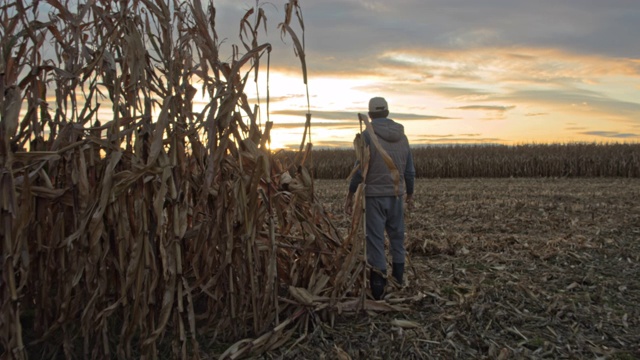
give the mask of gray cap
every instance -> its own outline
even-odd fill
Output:
[[[378,112],[388,110],[388,105],[385,99],[381,97],[374,97],[370,99],[369,104],[369,112]]]

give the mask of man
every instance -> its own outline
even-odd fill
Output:
[[[389,237],[392,260],[392,275],[400,286],[403,282],[405,256],[404,238],[405,234],[403,199],[405,193],[408,210],[412,208],[414,187],[415,171],[411,150],[402,125],[388,118],[389,113],[387,101],[381,97],[370,98],[368,115],[372,119],[371,124],[381,146],[392,159],[400,175],[399,183],[395,180],[389,167],[384,161],[381,153],[372,143],[369,133],[365,132],[363,136],[370,149],[369,167],[365,182],[365,194],[367,261],[371,267],[370,276],[370,285],[373,298],[378,300],[383,297],[386,284],[387,263],[385,253],[385,230]],[[362,175],[359,171],[352,177],[345,205],[345,210],[350,216],[353,206],[353,200],[358,184],[362,182]]]

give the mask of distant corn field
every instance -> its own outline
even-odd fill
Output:
[[[0,355],[3,359],[48,358],[198,358],[215,344],[227,344],[225,356],[236,357],[281,346],[297,328],[305,329],[314,311],[335,312],[345,295],[362,295],[364,267],[360,235],[340,236],[321,206],[313,201],[313,181],[304,162],[310,161],[311,145],[302,140],[301,149],[293,163],[274,159],[269,151],[270,121],[261,124],[258,117],[259,104],[250,104],[244,89],[268,63],[271,46],[258,38],[267,18],[259,5],[249,10],[239,23],[241,45],[233,45],[233,55],[227,60],[220,58],[213,1],[205,9],[200,1],[140,0],[75,2],[71,1],[24,2],[20,0],[0,5],[0,219]],[[302,17],[296,0],[285,5],[285,19],[279,26],[283,35],[293,41],[306,80],[304,49],[290,23],[297,18],[302,30]],[[193,106],[197,91],[208,101],[202,110]],[[340,305],[341,311],[355,310],[363,301]]]
[[[417,177],[430,178],[507,177],[625,177],[636,178],[640,177],[640,144],[607,144],[585,143],[570,143],[566,144],[544,144],[511,146],[495,145],[466,145],[415,147],[413,153]],[[339,149],[332,150],[324,149],[314,151],[314,174],[317,178],[328,179],[343,179],[348,176],[355,162],[355,154],[353,150]]]

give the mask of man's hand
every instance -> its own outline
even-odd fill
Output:
[[[410,211],[413,210],[414,207],[413,194],[407,194],[406,197],[405,201],[406,203],[406,209]]]
[[[344,210],[347,215],[351,216],[353,212],[353,204],[354,194],[352,193],[348,193],[344,206]]]

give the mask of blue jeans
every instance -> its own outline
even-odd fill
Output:
[[[405,229],[403,211],[403,196],[389,196],[385,197],[366,197],[366,225],[367,259],[369,264],[373,267],[386,274],[386,259],[384,243],[385,239],[385,230],[389,237],[391,254],[393,263],[405,263],[405,249],[404,245]]]

